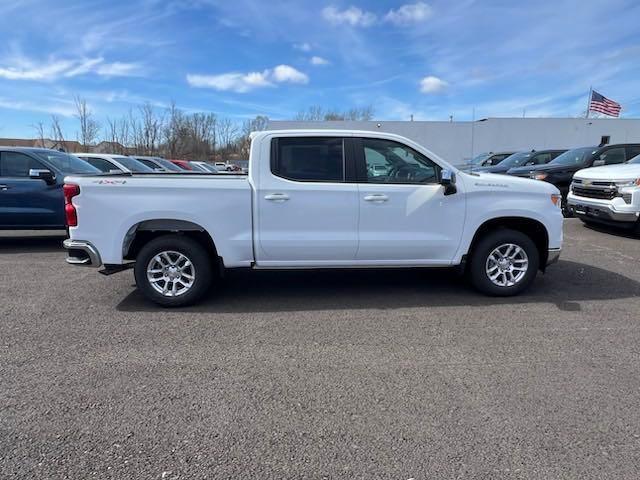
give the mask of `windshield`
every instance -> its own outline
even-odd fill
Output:
[[[508,157],[498,164],[499,166],[504,168],[505,167],[509,168],[523,165],[532,158],[534,154],[530,152],[520,152],[512,155]]]
[[[179,167],[173,163],[165,159],[161,158],[155,158],[155,161],[162,165],[163,167],[169,171],[178,172],[182,172],[183,170]]]
[[[35,151],[36,155],[52,164],[60,170],[65,175],[70,174],[91,173],[89,174],[101,173],[98,169],[77,157],[62,152],[52,151]]]
[[[595,147],[584,147],[570,150],[560,155],[550,162],[550,164],[557,165],[581,165],[585,163],[589,156],[597,150]]]
[[[154,170],[146,165],[135,159],[131,157],[121,156],[114,156],[113,159],[120,163],[132,172],[153,172]]]
[[[632,158],[632,159],[627,162],[630,164],[640,164],[640,155],[638,155]]]

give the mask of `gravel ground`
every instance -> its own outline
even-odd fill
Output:
[[[573,219],[565,224],[565,249],[561,261],[538,279],[526,296],[496,300],[478,295],[448,271],[233,272],[204,304],[180,310],[162,310],[146,302],[135,290],[131,270],[110,277],[66,265],[60,237],[41,234],[0,234],[0,478],[71,478],[164,479],[232,478],[501,479],[637,479],[640,475],[640,240],[612,230],[592,230]]]

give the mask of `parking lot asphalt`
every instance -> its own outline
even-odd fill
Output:
[[[261,478],[342,478],[437,479],[441,478],[638,479],[640,466],[640,239],[610,230],[593,230],[572,219],[565,222],[565,248],[560,262],[538,277],[531,291],[517,298],[497,299],[480,296],[449,271],[396,270],[300,272],[233,272],[202,305],[166,311],[146,302],[135,289],[131,271],[104,278],[94,270],[67,266],[60,236],[0,234],[0,478]]]

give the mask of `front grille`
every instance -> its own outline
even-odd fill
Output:
[[[572,190],[575,195],[587,198],[603,199],[610,200],[616,197],[617,192],[615,188],[606,187],[590,188],[580,186],[573,184]]]

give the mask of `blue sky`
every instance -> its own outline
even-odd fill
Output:
[[[509,0],[409,1],[237,0],[144,0],[78,1],[0,0],[2,31],[0,46],[0,137],[34,136],[33,123],[41,121],[48,125],[51,114],[59,115],[70,139],[75,135],[73,95],[84,96],[100,122],[119,116],[147,101],[163,110],[172,100],[185,111],[206,111],[241,121],[259,114],[275,119],[288,119],[312,104],[340,110],[373,104],[376,120],[422,119],[447,120],[451,114],[457,120],[499,116],[545,116],[576,116],[585,110],[589,85],[623,105],[623,117],[640,116],[640,3],[636,0],[562,0],[517,2]]]

